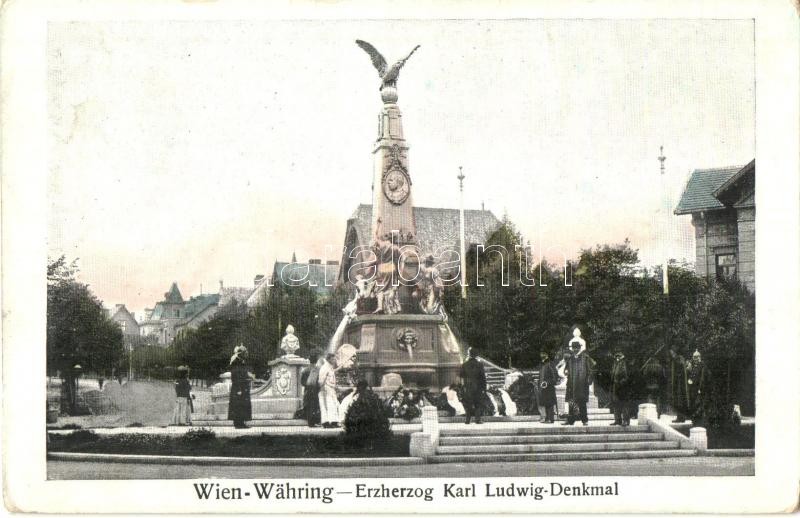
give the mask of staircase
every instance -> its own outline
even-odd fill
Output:
[[[439,445],[434,456],[428,460],[434,463],[496,462],[596,460],[647,458],[685,457],[697,455],[694,449],[680,449],[680,442],[667,440],[662,433],[653,431],[646,425],[625,427],[601,425],[579,426],[534,426],[522,424],[516,428],[492,429],[478,425],[473,428],[447,429],[440,430]]]
[[[487,385],[488,388],[503,388],[504,386],[506,375],[512,371],[509,369],[505,369],[482,357],[478,356],[476,358],[484,367]]]

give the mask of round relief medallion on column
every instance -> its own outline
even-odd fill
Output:
[[[407,176],[399,169],[395,168],[388,171],[383,180],[383,191],[386,197],[394,204],[399,205],[405,202],[409,195],[410,189],[410,183]]]

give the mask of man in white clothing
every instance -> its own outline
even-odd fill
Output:
[[[339,404],[336,394],[336,371],[338,371],[335,353],[326,355],[326,359],[319,371],[319,403],[321,415],[321,423],[324,428],[331,428],[339,426],[338,408]]]

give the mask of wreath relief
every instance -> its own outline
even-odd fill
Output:
[[[411,328],[400,328],[395,332],[396,342],[398,349],[408,352],[410,358],[413,358],[413,351],[417,346],[418,340],[416,331]]]

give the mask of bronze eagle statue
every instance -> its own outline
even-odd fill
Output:
[[[375,67],[382,82],[380,89],[388,86],[392,87],[396,87],[396,83],[399,75],[400,70],[411,56],[420,46],[418,45],[404,58],[394,63],[391,67],[387,67],[387,62],[374,46],[367,42],[362,40],[356,40],[356,44],[364,50],[370,56],[373,66]]]

